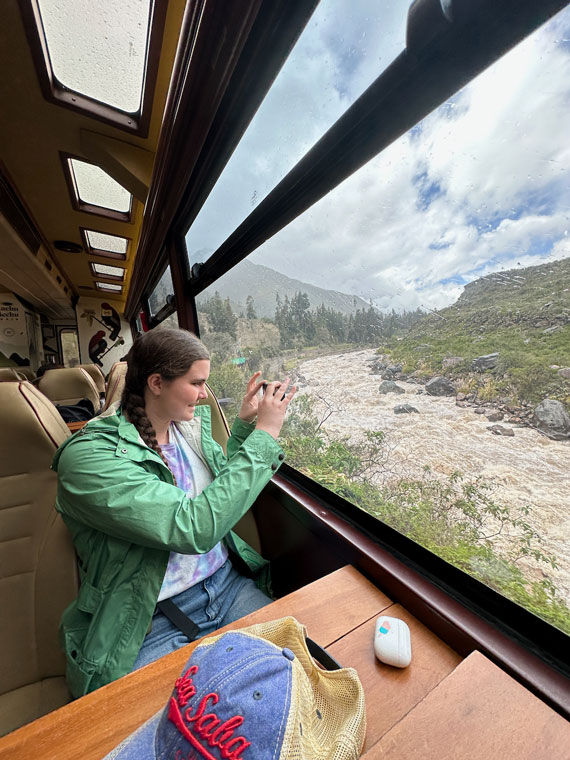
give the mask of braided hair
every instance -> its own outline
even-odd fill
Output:
[[[124,388],[121,399],[121,408],[126,417],[135,427],[146,445],[157,452],[167,467],[169,466],[157,440],[156,433],[145,409],[145,388],[150,374],[159,373],[163,379],[168,381],[184,375],[195,361],[210,358],[208,351],[201,341],[192,333],[184,329],[158,328],[143,334],[135,340],[127,356],[127,369]]]

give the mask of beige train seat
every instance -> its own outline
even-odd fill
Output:
[[[19,373],[19,371],[14,368],[10,367],[2,367],[0,370],[0,382],[16,382],[21,381],[26,379],[24,375]]]
[[[120,401],[124,386],[127,367],[127,362],[116,362],[111,368],[108,376],[107,387],[104,406],[102,411],[106,411],[107,408],[117,401]]]
[[[37,385],[38,389],[50,399],[54,404],[65,405],[75,404],[82,399],[88,399],[92,402],[95,412],[98,413],[100,408],[100,401],[99,392],[95,383],[91,377],[82,367],[49,370],[41,377]]]
[[[221,407],[211,387],[206,382],[206,387],[208,394],[208,398],[200,401],[199,405],[209,405],[211,412],[211,419],[212,435],[215,441],[220,444],[225,452],[229,433],[229,428]],[[253,548],[261,554],[261,542],[257,525],[251,508],[238,522],[234,527],[234,531]]]
[[[0,389],[0,558],[0,736],[68,702],[70,698],[65,681],[65,659],[58,642],[58,625],[63,609],[76,597],[78,585],[75,554],[69,533],[54,507],[57,477],[50,467],[55,450],[70,435],[67,427],[51,402],[29,382],[2,382]]]
[[[95,364],[91,363],[92,364],[84,364],[78,365],[87,372],[94,381],[100,395],[100,396],[105,394],[105,377],[103,373],[99,367]]]

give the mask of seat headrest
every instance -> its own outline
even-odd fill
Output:
[[[106,411],[110,406],[121,398],[124,386],[127,369],[127,362],[116,362],[111,368],[108,378],[106,396],[103,411]]]
[[[82,399],[87,398],[92,402],[95,412],[99,412],[100,402],[99,392],[92,378],[82,367],[47,370],[38,383],[39,390],[47,396],[54,404],[65,405],[75,404]]]
[[[45,469],[57,447],[71,434],[54,405],[32,385],[26,381],[0,383],[0,417],[2,432],[0,439],[0,476],[10,475],[15,472],[30,471],[37,469]],[[25,450],[25,462],[22,462],[22,454]],[[16,440],[18,445],[13,445]]]
[[[0,382],[8,382],[21,381],[26,378],[15,369],[11,367],[2,367],[0,370]]]
[[[93,364],[83,364],[78,365],[87,372],[94,381],[100,394],[105,392],[105,377],[103,373],[97,365]]]

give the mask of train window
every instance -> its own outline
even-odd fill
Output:
[[[122,293],[122,285],[111,283],[97,281],[95,282],[97,289],[103,291],[117,293]]]
[[[63,363],[65,367],[74,367],[80,364],[78,337],[77,331],[72,329],[61,329],[59,333]]]
[[[151,5],[150,0],[124,0],[119,4],[106,0],[94,4],[88,0],[37,0],[53,77],[61,87],[129,113],[140,112],[145,70]]]
[[[168,302],[168,298],[173,298],[174,289],[169,265],[162,276],[152,293],[150,295],[148,300],[149,302],[150,312],[152,316],[156,315]]]
[[[211,384],[218,395],[238,401],[247,375],[259,368],[269,380],[289,374],[301,388],[281,435],[290,465],[560,629],[570,632],[570,561],[564,545],[569,457],[565,431],[547,420],[550,411],[568,419],[564,406],[570,396],[567,307],[570,272],[568,253],[568,193],[570,166],[566,135],[570,55],[564,33],[570,19],[568,8],[548,22],[196,297],[200,334],[212,354]],[[225,204],[208,217],[211,227],[227,208]]]
[[[116,258],[125,260],[129,242],[127,238],[122,237],[99,232],[92,230],[81,229],[85,245],[89,253],[110,258]]]
[[[132,195],[98,166],[78,159],[68,158],[65,163],[68,168],[71,177],[72,197],[75,207],[81,210],[124,219],[130,216],[132,201]]]
[[[120,267],[111,266],[107,265],[102,265],[91,261],[90,265],[93,273],[97,275],[111,279],[123,280],[124,278],[125,270]]]
[[[186,237],[187,247],[191,264],[205,261],[278,182],[404,48],[406,22],[409,0],[393,0],[376,4],[361,0],[347,4],[333,0],[321,0],[314,13]]]

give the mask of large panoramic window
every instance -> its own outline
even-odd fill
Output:
[[[377,3],[363,0],[347,3],[342,0],[321,0],[308,24],[186,237],[186,243],[191,264],[205,261],[298,161],[404,48],[406,23],[409,0],[383,0]]]
[[[140,111],[145,72],[151,4],[149,0],[123,0],[119,3],[108,0],[99,0],[95,3],[90,0],[37,0],[53,75],[59,84],[65,88],[129,113]]]
[[[569,253],[570,163],[567,135],[570,70],[570,52],[566,42],[570,13],[567,9],[541,28],[198,296],[197,305],[201,337],[212,352],[211,384],[218,396],[236,400],[225,411],[232,422],[248,376],[259,368],[269,381],[289,375],[300,388],[281,435],[289,464],[459,568],[563,630],[570,632],[570,558],[565,541],[570,529],[567,474],[570,469],[568,401],[570,397]],[[215,213],[232,215],[233,197]],[[251,146],[249,160],[255,165],[257,150]]]

